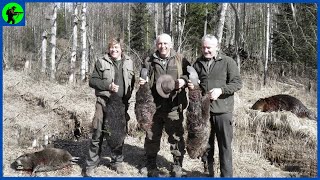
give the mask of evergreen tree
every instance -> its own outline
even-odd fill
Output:
[[[218,5],[214,3],[210,3],[206,4],[202,3],[190,3],[188,4],[187,5],[187,9],[185,33],[184,37],[189,41],[185,44],[190,44],[191,48],[193,49],[197,49],[201,46],[199,46],[200,40],[204,34],[204,27],[205,19],[207,18],[208,23],[208,27],[207,32],[213,34],[213,31],[215,23],[213,17],[213,15],[217,13],[217,11]],[[208,14],[206,14],[206,7],[208,10]]]
[[[131,5],[132,15],[132,20],[130,25],[131,27],[131,38],[130,40],[131,48],[136,51],[140,53],[146,53],[151,47],[153,42],[153,38],[152,37],[153,33],[152,30],[155,29],[151,26],[150,15],[148,12],[147,4],[145,3],[137,3],[132,6]]]

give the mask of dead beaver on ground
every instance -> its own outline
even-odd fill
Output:
[[[278,94],[280,95],[275,95],[270,97],[264,98],[259,99],[250,109],[259,110],[263,112],[283,111],[283,110],[292,112],[292,113],[296,115],[300,118],[304,118],[306,117],[312,120],[316,120],[317,118],[315,114],[305,107],[301,101],[294,97],[289,95],[283,94]]]
[[[79,158],[77,157],[72,157],[72,155],[67,151],[62,149],[54,148],[47,148],[45,149],[37,152],[24,154],[17,158],[14,163],[14,166],[16,170],[31,170],[33,176],[37,172],[52,171],[66,167],[66,166],[75,164],[75,162],[77,162]]]

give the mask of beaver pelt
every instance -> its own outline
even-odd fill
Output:
[[[264,98],[259,99],[250,109],[259,110],[263,112],[283,111],[283,110],[292,112],[294,114],[298,117],[300,118],[304,118],[306,117],[312,120],[316,120],[317,119],[316,115],[305,107],[301,101],[294,97],[289,95],[283,94],[278,94],[280,95],[275,95],[270,97]]]
[[[150,130],[152,126],[153,122],[153,117],[156,111],[156,106],[154,102],[154,99],[152,95],[149,83],[148,82],[143,85],[140,85],[139,89],[137,90],[136,97],[135,112],[138,124],[139,124],[140,128],[146,131]],[[149,72],[147,68],[142,68],[140,73],[140,77],[143,79],[148,80],[148,76]]]
[[[52,171],[66,167],[66,166],[75,164],[75,162],[77,162],[79,158],[77,157],[72,157],[72,155],[67,151],[62,149],[54,148],[47,148],[37,152],[24,154],[17,158],[13,164],[15,169],[18,170],[31,170],[34,176],[36,172],[51,171]]]
[[[151,90],[148,83],[147,83],[143,85],[140,85],[139,89],[137,90],[136,97],[135,111],[136,117],[140,127],[141,128],[146,131],[147,131],[150,129],[151,129],[153,121],[153,117],[156,111],[156,106],[154,102],[154,99],[151,93]]]
[[[122,100],[123,99],[116,94],[118,93],[111,93],[109,99],[104,108],[104,113],[105,113],[103,125],[103,131],[108,139],[109,139],[108,144],[109,142],[111,146],[116,146],[122,144],[126,136],[126,117],[125,106]]]
[[[201,90],[197,85],[194,89],[189,89],[189,104],[187,114],[187,130],[188,132],[186,149],[191,159],[199,158],[204,154],[208,147],[208,143],[210,135],[210,120],[209,122],[210,116],[210,100],[209,95],[202,96]]]

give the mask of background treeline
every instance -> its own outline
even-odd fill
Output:
[[[126,51],[135,61],[138,68],[142,59],[155,50],[154,41],[156,36],[164,32],[172,36],[175,50],[181,52],[192,62],[201,54],[200,40],[203,35],[210,33],[216,35],[221,43],[221,48],[224,53],[232,57],[237,61],[241,74],[255,74],[264,79],[264,85],[269,78],[275,78],[293,76],[310,79],[308,81],[300,80],[304,82],[316,81],[317,53],[317,4],[289,3],[266,4],[232,3],[26,3],[26,27],[3,27],[3,61],[4,69],[10,68],[27,70],[36,78],[50,78],[62,83],[67,82],[73,83],[86,81],[88,76],[91,72],[96,58],[105,53],[108,41],[111,37],[122,37],[126,45]]]

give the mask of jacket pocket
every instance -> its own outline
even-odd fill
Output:
[[[106,63],[103,63],[102,68],[101,66],[100,70],[102,73],[103,79],[113,78],[112,77],[112,72],[111,65]]]

